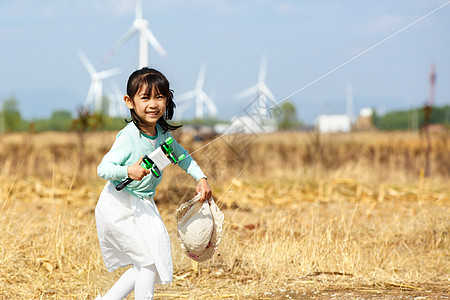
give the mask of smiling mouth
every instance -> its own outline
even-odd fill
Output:
[[[155,111],[157,112],[146,112],[147,115],[153,116],[157,116],[159,113],[159,111]]]

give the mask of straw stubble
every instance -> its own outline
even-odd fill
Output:
[[[219,248],[220,255],[194,269],[188,257],[182,251],[177,241],[174,213],[179,204],[195,194],[195,182],[176,167],[167,168],[165,177],[157,192],[156,201],[172,240],[174,268],[174,284],[157,286],[156,294],[157,299],[201,299],[228,298],[232,299],[339,298],[410,295],[415,297],[448,295],[450,264],[449,163],[447,154],[449,149],[448,135],[434,137],[431,168],[432,176],[426,179],[421,171],[425,156],[418,136],[393,133],[366,133],[315,137],[305,132],[259,136],[250,147],[244,160],[234,156],[229,148],[220,143],[215,150],[226,158],[213,161],[202,156],[201,151],[194,157],[207,174],[216,174],[208,179],[214,190],[215,200],[225,214],[224,235]],[[104,181],[96,177],[96,166],[113,141],[114,133],[90,133],[84,138],[83,157],[79,155],[75,137],[68,132],[3,136],[1,141],[0,212],[0,299],[94,299],[98,293],[104,294],[123,272],[107,273],[103,263],[96,234],[94,208]],[[184,145],[190,152],[202,145],[193,143]]]

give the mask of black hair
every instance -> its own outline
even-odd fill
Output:
[[[157,122],[162,128],[164,133],[169,130],[171,131],[182,127],[182,125],[171,125],[165,120],[171,120],[174,114],[174,111],[176,106],[173,100],[173,90],[171,90],[169,82],[165,76],[159,71],[144,66],[143,68],[135,71],[129,77],[127,84],[127,94],[134,102],[134,97],[141,87],[147,87],[147,94],[151,94],[152,89],[155,89],[166,98],[166,109],[163,115],[159,118]],[[124,120],[128,123],[133,122],[140,131],[142,131],[142,127],[144,123],[137,114],[134,109],[130,109],[131,120]]]

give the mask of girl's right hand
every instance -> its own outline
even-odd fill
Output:
[[[150,173],[150,171],[144,168],[140,165],[142,162],[142,156],[138,161],[128,167],[127,171],[128,173],[128,177],[134,180],[141,181],[143,178],[144,177]]]

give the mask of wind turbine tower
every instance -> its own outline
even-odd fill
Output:
[[[86,56],[80,49],[77,52],[80,59],[83,64],[89,73],[91,77],[91,83],[85,103],[85,107],[89,107],[89,106],[93,105],[95,112],[101,112],[102,110],[103,85],[102,81],[107,78],[111,77],[120,73],[119,69],[112,69],[104,71],[97,72],[92,64]]]
[[[145,67],[149,65],[148,50],[148,44],[150,43],[152,46],[161,56],[166,57],[167,53],[158,41],[150,29],[149,22],[143,18],[143,9],[142,0],[136,0],[136,4],[135,19],[132,26],[128,30],[120,39],[117,43],[112,49],[109,53],[110,56],[114,55],[115,52],[136,34],[139,34],[139,43],[138,66],[139,69]]]

